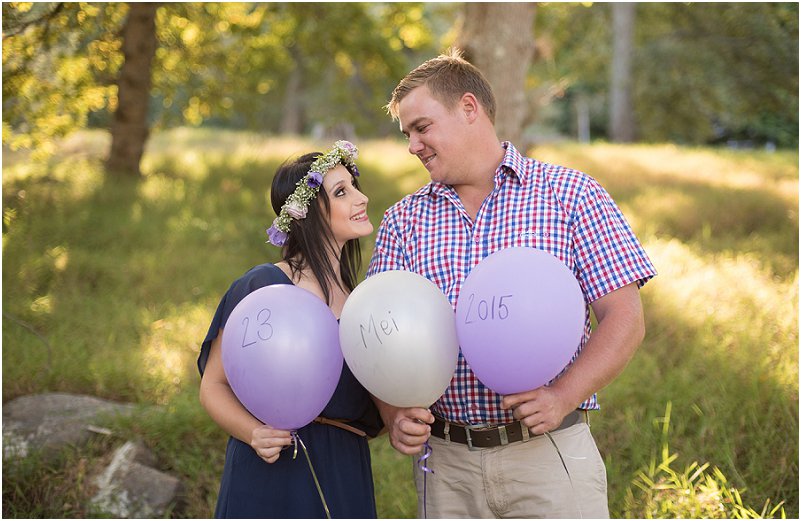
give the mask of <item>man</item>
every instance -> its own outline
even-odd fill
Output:
[[[409,152],[417,156],[429,172],[432,182],[389,208],[382,221],[368,275],[396,269],[418,272],[440,287],[455,308],[461,284],[474,266],[492,252],[515,245],[537,248],[553,254],[571,268],[599,322],[591,335],[588,312],[583,337],[570,365],[550,385],[513,395],[499,396],[479,382],[460,353],[456,372],[447,390],[430,411],[419,408],[398,408],[378,402],[392,445],[403,454],[418,454],[428,440],[433,450],[424,464],[435,472],[425,476],[419,465],[415,470],[420,515],[445,518],[482,517],[608,517],[605,467],[588,427],[588,410],[599,409],[594,393],[610,383],[624,368],[644,338],[644,318],[638,288],[657,273],[612,198],[595,180],[580,172],[523,157],[511,143],[499,141],[494,128],[495,101],[492,89],[479,70],[461,58],[458,51],[429,60],[410,72],[395,89],[387,108],[409,140]]]

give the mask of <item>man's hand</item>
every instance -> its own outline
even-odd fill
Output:
[[[566,415],[576,408],[572,405],[564,402],[556,391],[544,386],[534,390],[505,396],[502,401],[503,409],[511,409],[515,418],[528,428],[532,435],[539,435],[556,429],[561,423]]]
[[[391,445],[398,451],[406,455],[412,455],[420,453],[430,436],[431,430],[430,424],[434,421],[433,415],[428,409],[414,407],[410,408],[399,408],[385,403],[373,396],[373,399],[378,407],[385,425],[388,430]]]
[[[645,330],[641,301],[636,283],[632,283],[607,294],[592,303],[593,310],[598,320],[598,324],[578,357],[558,379],[550,385],[525,392],[504,396],[501,407],[513,410],[514,417],[527,426],[532,434],[541,434],[551,431],[560,425],[564,417],[594,393],[606,386],[621,372],[642,342]]]

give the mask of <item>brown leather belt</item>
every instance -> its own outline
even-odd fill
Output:
[[[494,427],[478,426],[468,426],[451,423],[435,416],[435,420],[431,427],[431,434],[442,439],[467,445],[469,449],[478,448],[487,448],[500,446],[520,441],[526,441],[532,437],[528,429],[518,421],[511,423]],[[589,423],[587,411],[577,409],[566,416],[561,424],[550,432],[558,431],[580,423]]]
[[[353,433],[361,437],[367,437],[367,434],[363,431],[344,422],[348,420],[337,420],[326,418],[321,416],[314,419],[313,422],[336,427]]]

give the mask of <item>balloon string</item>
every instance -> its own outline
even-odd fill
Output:
[[[425,465],[424,461],[430,457],[433,450],[427,440],[424,444],[424,452],[422,456],[418,459],[418,463],[420,467],[420,469],[427,473],[427,472],[434,473],[433,469],[431,469]]]
[[[424,453],[418,460],[419,467],[423,472],[424,487],[423,508],[424,514],[424,518],[427,518],[427,474],[429,473],[434,474],[434,470],[425,465],[425,460],[429,458],[433,450],[427,440],[424,444]]]
[[[297,432],[298,431],[292,431],[294,450],[293,459],[296,458],[298,451],[298,444],[302,448],[314,481],[316,487],[326,513],[327,518],[331,520],[331,515],[329,509],[319,482],[314,469],[307,449],[305,445]]]

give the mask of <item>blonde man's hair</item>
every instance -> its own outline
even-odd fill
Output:
[[[468,92],[474,94],[486,112],[491,122],[495,122],[496,102],[491,86],[480,70],[463,58],[462,51],[456,48],[452,48],[445,53],[423,63],[410,72],[404,77],[393,91],[390,101],[385,108],[394,121],[399,119],[399,102],[415,88],[426,85],[433,97],[450,110],[454,108],[463,95]]]

